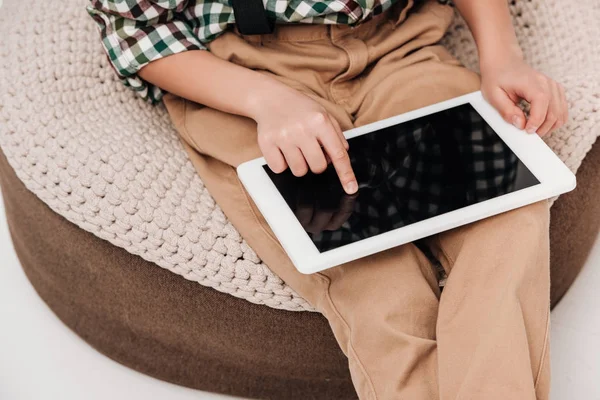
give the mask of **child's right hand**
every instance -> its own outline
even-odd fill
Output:
[[[252,117],[258,123],[258,144],[270,168],[276,173],[282,173],[288,166],[295,176],[303,176],[310,170],[315,173],[322,173],[327,167],[328,162],[327,157],[332,162],[342,185],[346,193],[353,194],[358,190],[358,184],[350,163],[348,152],[348,144],[336,119],[332,116],[318,103],[302,93],[284,85],[277,85],[266,91],[266,95],[255,98]]]

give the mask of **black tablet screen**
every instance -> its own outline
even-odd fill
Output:
[[[539,184],[535,177],[469,103],[350,139],[349,138],[351,163],[359,184],[359,190],[353,197],[345,194],[331,164],[323,174],[309,173],[299,179],[288,170],[276,175],[265,165],[266,171],[319,251],[323,252],[502,195]]]

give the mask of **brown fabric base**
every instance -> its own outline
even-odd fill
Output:
[[[593,147],[584,160],[577,174],[577,187],[574,191],[560,197],[552,207],[551,212],[550,240],[551,244],[551,303],[553,308],[564,295],[575,279],[586,261],[600,230],[600,144],[597,140]]]
[[[52,211],[22,184],[1,154],[0,159],[0,180],[9,225],[15,248],[27,276],[39,294],[63,322],[99,351],[122,364],[160,379],[198,389],[247,397],[274,399],[356,399],[344,356],[337,346],[326,320],[319,314],[281,311],[255,305],[189,281],[110,244],[77,227]],[[600,158],[600,145],[596,144],[585,160],[578,175],[578,189],[559,199],[552,209],[552,304],[556,304],[574,280],[584,263],[597,235],[600,225],[600,174],[596,173]]]

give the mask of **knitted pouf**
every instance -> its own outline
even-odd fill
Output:
[[[309,304],[281,280],[255,254],[219,209],[188,161],[164,107],[146,104],[117,80],[101,47],[95,25],[85,10],[86,0],[41,1],[5,0],[0,12],[0,144],[3,154],[0,171],[11,232],[22,265],[41,296],[67,325],[105,354],[140,371],[187,386],[252,397],[298,399],[344,399],[354,397],[343,355],[339,351],[323,317],[316,313],[292,313],[276,310],[313,311]],[[516,0],[510,5],[519,40],[529,63],[564,84],[570,108],[570,122],[545,140],[572,171],[577,172],[600,131],[600,1],[586,0],[567,5],[559,0]],[[552,295],[554,304],[564,293],[583,264],[600,224],[600,179],[596,173],[600,152],[597,145],[578,175],[578,190],[558,199],[552,209]],[[476,69],[477,59],[475,45],[463,21],[458,17],[443,42],[468,68]]]
[[[196,175],[179,142],[164,108],[147,105],[117,80],[101,48],[95,25],[85,10],[86,0],[64,0],[58,8],[54,2],[6,0],[0,15],[0,144],[10,164],[27,187],[56,212],[82,228],[111,243],[188,279],[255,303],[290,310],[311,310],[310,306],[270,270],[257,256],[228,221]],[[576,171],[600,131],[600,27],[600,3],[596,0],[583,0],[566,8],[560,0],[515,1],[511,8],[519,39],[529,63],[564,83],[571,111],[570,121],[546,140],[571,170]],[[445,40],[446,44],[469,68],[476,66],[476,51],[465,24],[458,18]]]

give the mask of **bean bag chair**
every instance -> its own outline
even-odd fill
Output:
[[[164,380],[199,389],[253,398],[296,399],[356,399],[344,356],[338,348],[325,319],[263,263],[222,213],[193,169],[162,106],[149,106],[118,82],[103,53],[94,24],[85,11],[86,0],[64,0],[59,8],[54,2],[5,0],[0,12],[0,182],[13,243],[29,280],[59,318],[92,346],[122,364]],[[593,145],[600,132],[600,12],[597,0],[583,0],[567,6],[559,0],[512,1],[510,6],[518,36],[529,63],[565,84],[571,112],[570,121],[545,141],[578,177],[578,189],[557,199],[552,208],[551,237],[552,301],[555,305],[570,286],[585,261],[600,227],[600,174],[596,173],[600,158],[600,145]],[[478,56],[465,23],[458,17],[443,42],[466,66],[476,69]]]

